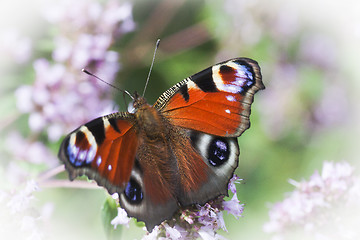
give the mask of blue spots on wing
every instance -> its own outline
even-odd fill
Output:
[[[99,167],[102,161],[101,155],[100,157],[99,155],[96,161],[97,166]]]
[[[238,88],[238,93],[242,94],[247,92],[249,88],[255,84],[253,71],[251,67],[246,64],[245,63],[241,64],[238,63],[239,68],[236,71],[235,76],[236,74],[235,80],[235,84]]]
[[[228,161],[230,154],[230,150],[228,141],[225,138],[219,137],[212,139],[208,147],[208,160],[211,165],[215,167],[221,166],[222,165],[226,162]]]
[[[130,178],[130,180],[127,185],[124,191],[124,194],[126,198],[130,203],[135,204],[140,204],[143,199],[143,193],[142,189],[140,185],[134,178]]]
[[[77,161],[77,157],[79,152],[79,148],[74,145],[68,144],[67,151],[67,155],[69,160],[72,164],[76,166],[80,166],[81,164],[81,163]]]
[[[240,94],[244,95],[255,83],[255,75],[254,70],[250,64],[245,61],[239,60],[232,61],[222,64],[219,69],[219,74],[221,78],[222,82],[217,84],[219,89],[231,93],[236,94]],[[233,101],[230,97],[229,101]]]
[[[231,102],[236,102],[237,101],[235,97],[232,95],[228,95],[227,94],[226,99]]]
[[[66,153],[69,161],[72,165],[76,167],[80,167],[89,166],[95,158],[97,150],[96,146],[89,145],[91,146],[87,149],[84,149],[79,147],[75,144],[71,144],[69,141],[66,149]],[[97,162],[97,163],[101,163],[101,157],[98,157]]]

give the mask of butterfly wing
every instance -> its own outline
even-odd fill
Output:
[[[220,195],[228,195],[228,190],[227,186],[230,179],[233,175],[234,171],[238,165],[239,155],[239,149],[237,139],[232,137],[221,137],[192,130],[184,130],[177,130],[181,133],[182,137],[173,138],[170,146],[173,151],[177,161],[178,168],[180,179],[180,183],[177,199],[182,206],[186,206],[194,204],[204,204]]]
[[[244,58],[238,58],[220,63],[204,70],[190,77],[175,85],[163,94],[160,97],[153,106],[157,109],[175,125],[181,127],[198,131],[219,136],[232,137],[239,137],[250,125],[249,117],[250,115],[250,106],[253,101],[254,94],[259,90],[264,88],[261,78],[260,68],[256,62],[250,59]]]
[[[146,185],[143,180],[148,179],[149,183],[153,182],[150,168],[148,172],[141,168],[141,164],[137,157],[140,144],[135,125],[136,120],[133,114],[122,112],[117,113],[95,119],[77,129],[68,135],[62,142],[59,152],[59,158],[63,161],[68,172],[71,180],[81,175],[86,175],[88,178],[96,180],[97,184],[106,188],[110,194],[115,193],[119,194],[120,205],[127,211],[128,215],[146,223],[147,229],[152,230],[154,226],[171,217],[178,208],[177,202],[172,198],[168,199],[160,204],[153,201],[148,197],[152,195],[146,192]],[[160,189],[155,189],[154,194]]]
[[[179,202],[183,205],[198,203],[202,204],[222,194],[227,195],[227,185],[235,170],[238,165],[239,149],[236,137],[240,136],[250,125],[249,117],[254,95],[258,90],[264,89],[259,66],[255,61],[245,58],[236,58],[218,64],[204,70],[182,81],[163,93],[154,105],[169,122],[175,126],[184,129],[192,149],[182,149],[183,147],[173,143],[173,148],[178,161],[179,169],[190,169],[195,165],[202,164],[202,170],[198,173],[191,171],[191,175],[207,173],[207,177],[200,179],[195,183],[187,182],[192,176],[184,177],[181,186],[196,185],[185,188],[183,186],[180,196],[178,196]],[[196,157],[183,156],[176,153],[181,151],[196,152]]]
[[[129,113],[119,112],[95,119],[77,129],[68,135],[63,141],[58,154],[61,161],[63,161],[68,172],[71,180],[80,175],[85,175],[94,180],[100,185],[106,187],[110,193],[121,192],[124,190],[129,180],[134,163],[136,154],[136,150],[138,146],[138,138],[133,126],[134,116]]]

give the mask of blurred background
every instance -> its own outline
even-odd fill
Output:
[[[82,68],[86,68],[108,82],[131,92],[142,92],[149,69],[156,40],[160,38],[161,42],[145,96],[150,104],[154,102],[160,94],[179,81],[218,62],[236,57],[249,57],[259,62],[266,90],[257,93],[252,107],[251,126],[238,140],[240,147],[240,164],[235,173],[244,180],[237,187],[240,201],[246,205],[241,219],[224,214],[227,231],[219,234],[229,239],[271,239],[272,235],[263,231],[263,226],[269,219],[268,211],[274,203],[282,200],[295,188],[287,181],[308,179],[316,170],[320,171],[324,161],[348,162],[356,169],[358,165],[359,108],[360,2],[354,0],[338,1],[233,0],[217,1],[164,0],[102,1],[91,0],[69,1],[26,1],[17,0],[0,2],[0,68],[1,72],[0,91],[0,174],[1,230],[10,237],[28,236],[24,239],[105,239],[101,208],[108,194],[101,188],[88,189],[69,183],[66,173],[52,174],[61,165],[56,156],[62,137],[80,125],[96,117],[118,110],[126,110],[122,93],[80,72]],[[132,222],[129,229],[122,228],[121,236],[125,239],[140,239],[145,231]],[[32,217],[24,218],[21,211]]]

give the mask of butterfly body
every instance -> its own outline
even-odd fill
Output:
[[[127,211],[128,215],[144,221],[149,231],[163,221],[170,218],[179,207],[195,204],[203,204],[220,195],[227,195],[227,184],[238,164],[239,150],[237,137],[249,127],[250,106],[255,92],[264,88],[261,79],[260,69],[255,61],[245,58],[237,58],[220,63],[178,83],[162,94],[154,105],[149,105],[144,98],[134,93],[134,113],[120,112],[95,119],[72,132],[65,138],[60,148],[59,157],[64,163],[72,179],[80,175],[85,175],[92,179],[112,193],[119,193],[120,205]]]

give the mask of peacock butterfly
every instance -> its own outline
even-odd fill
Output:
[[[80,175],[85,175],[107,189],[110,194],[118,193],[120,204],[129,215],[145,222],[147,229],[150,231],[163,221],[172,217],[179,207],[205,203],[221,195],[228,195],[227,186],[238,164],[239,150],[237,139],[250,125],[249,117],[254,95],[258,90],[264,89],[261,73],[256,61],[246,58],[235,58],[212,66],[176,84],[162,94],[152,107],[144,98],[135,92],[133,105],[135,112],[118,112],[95,119],[81,126],[65,137],[61,145],[58,156],[65,165],[71,180]]]

